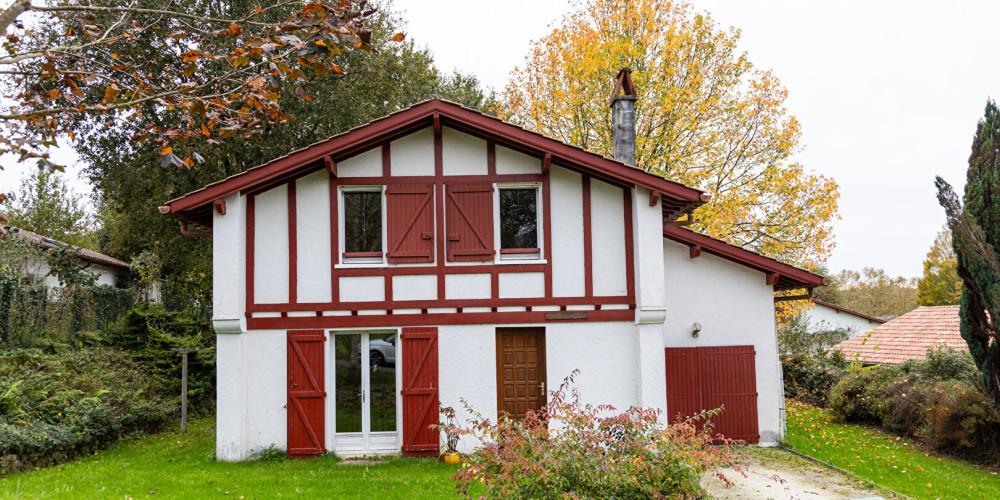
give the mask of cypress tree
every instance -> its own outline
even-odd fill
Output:
[[[962,280],[962,295],[960,304],[961,334],[968,344],[973,358],[981,373],[981,386],[1000,407],[1000,291],[1000,174],[1000,110],[991,99],[986,105],[985,116],[979,121],[971,152],[963,206],[950,186],[942,178],[937,177],[938,199],[946,212],[958,261],[958,273]]]

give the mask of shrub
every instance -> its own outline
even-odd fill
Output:
[[[903,365],[905,370],[915,374],[919,377],[935,380],[955,380],[976,382],[979,378],[980,374],[969,352],[965,351],[960,351],[948,346],[940,346],[936,348],[929,348],[924,360],[909,360]]]
[[[920,439],[934,448],[967,458],[995,464],[1000,458],[1000,413],[992,406],[990,398],[974,383],[957,381],[949,384],[939,382],[934,389],[938,397],[926,410],[926,425],[917,433]]]
[[[869,423],[877,425],[881,424],[889,399],[887,395],[891,394],[892,389],[903,379],[905,373],[901,367],[880,365],[864,367],[852,363],[843,379],[832,388],[830,395],[830,407],[835,418],[843,420]]]
[[[658,498],[666,496],[693,497],[703,494],[699,477],[709,466],[733,463],[727,447],[713,447],[713,439],[720,438],[698,428],[694,419],[663,427],[658,422],[658,411],[634,408],[618,414],[611,406],[583,405],[576,390],[567,394],[575,372],[550,396],[549,405],[541,412],[530,412],[522,421],[504,417],[493,423],[467,407],[474,417],[471,426],[461,432],[478,436],[481,445],[454,477],[460,494],[468,496],[472,487],[480,483],[486,487],[488,497],[507,498]]]
[[[23,349],[0,352],[0,454],[3,458],[0,468],[6,473],[67,460],[102,448],[122,436],[138,432],[158,431],[177,411],[174,399],[158,391],[156,384],[130,354],[118,350],[99,347],[85,350],[46,354],[36,349]]]
[[[842,355],[838,350],[832,357],[814,356],[801,354],[785,356],[781,358],[785,392],[786,397],[790,397],[802,402],[819,407],[827,407],[829,403],[829,395],[832,389],[843,377],[847,370],[847,364]]]

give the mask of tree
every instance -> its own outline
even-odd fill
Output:
[[[11,97],[0,102],[0,153],[14,153],[22,160],[36,157],[42,166],[57,167],[48,160],[47,148],[54,146],[59,137],[75,138],[67,126],[78,119],[95,119],[105,123],[126,122],[146,115],[180,117],[160,123],[152,119],[132,140],[151,140],[158,144],[161,164],[188,168],[201,159],[198,149],[227,138],[258,135],[267,128],[285,123],[290,116],[279,104],[289,86],[305,99],[311,95],[295,82],[344,72],[339,59],[356,49],[370,49],[370,34],[365,21],[374,13],[365,0],[307,1],[280,0],[259,6],[246,1],[209,1],[165,2],[157,0],[75,0],[35,3],[30,0],[15,0],[0,16],[0,31],[7,36],[0,55],[0,71]],[[136,45],[148,46],[149,51],[134,51]]]
[[[637,91],[637,167],[706,190],[714,199],[697,210],[697,230],[782,260],[809,267],[823,262],[833,247],[832,223],[837,219],[838,185],[831,179],[811,172],[787,159],[799,148],[800,124],[783,107],[787,92],[771,72],[755,70],[746,55],[737,53],[739,29],[721,29],[709,15],[697,13],[684,1],[658,0],[586,0],[579,9],[565,16],[546,37],[534,43],[525,67],[516,69],[497,106],[500,115],[529,128],[609,156],[613,150],[608,97],[620,67],[631,67]]]
[[[912,278],[896,277],[889,276],[884,270],[867,267],[860,271],[845,270],[837,274],[836,280],[842,299],[837,305],[871,316],[896,316],[904,314],[918,307],[916,279]]]
[[[920,306],[958,305],[961,297],[961,281],[957,272],[957,260],[952,244],[952,231],[946,227],[938,233],[924,263],[924,275],[918,282],[918,295]]]
[[[785,324],[779,325],[777,332],[779,356],[799,355],[814,356],[822,356],[827,349],[851,337],[853,331],[846,327],[831,329],[810,329],[810,317],[807,311],[795,316]]]
[[[960,331],[981,374],[980,383],[985,392],[990,395],[995,405],[1000,406],[1000,313],[1000,217],[1000,111],[993,100],[988,100],[984,116],[978,123],[970,157],[965,190],[964,206],[950,185],[937,176],[938,200],[945,210],[958,263],[957,272],[962,281],[960,308]]]
[[[351,51],[339,59],[345,75],[294,84],[305,86],[314,97],[310,100],[297,98],[292,90],[278,104],[292,116],[284,126],[267,128],[251,138],[234,137],[204,152],[204,162],[189,169],[162,168],[158,165],[159,147],[151,143],[133,143],[129,139],[136,129],[142,129],[155,120],[184,119],[179,116],[146,114],[129,123],[117,123],[111,128],[89,119],[76,122],[73,130],[82,138],[76,145],[86,172],[95,188],[102,228],[99,237],[100,249],[128,260],[147,252],[158,261],[163,282],[163,295],[169,307],[176,309],[198,308],[211,303],[211,240],[182,237],[176,221],[159,213],[156,207],[164,202],[210,183],[240,172],[435,95],[483,110],[492,104],[492,93],[482,90],[476,77],[460,74],[442,75],[434,67],[430,52],[416,47],[412,41],[395,42],[395,36],[403,22],[388,6],[384,6],[368,19],[372,51]],[[152,50],[141,39],[132,50],[143,52]]]
[[[10,224],[68,244],[89,247],[93,245],[92,237],[94,229],[91,217],[86,210],[81,196],[73,192],[58,174],[45,169],[39,169],[24,179],[19,192],[14,196],[6,213]]]

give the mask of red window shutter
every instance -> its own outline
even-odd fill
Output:
[[[394,263],[410,263],[433,262],[434,250],[433,185],[423,184],[407,184],[405,185],[390,185],[387,190],[388,248],[388,261]]]
[[[287,373],[288,377],[287,396],[287,419],[288,457],[293,459],[312,458],[325,452],[325,384],[324,380],[325,336],[322,330],[289,330],[287,334]]]
[[[401,334],[403,387],[402,391],[403,413],[403,443],[402,452],[404,456],[437,456],[440,449],[439,432],[429,426],[438,424],[439,407],[438,390],[438,335],[436,327],[403,328]]]
[[[486,261],[494,258],[493,228],[493,200],[491,184],[448,184],[446,188],[446,219],[447,251],[448,261]]]

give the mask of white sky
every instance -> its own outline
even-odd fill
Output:
[[[742,47],[759,69],[771,69],[789,90],[788,109],[802,122],[805,150],[794,159],[810,169],[834,178],[841,186],[841,220],[836,226],[837,246],[829,263],[833,270],[880,267],[895,275],[920,276],[926,251],[945,219],[936,201],[933,180],[938,173],[961,190],[972,138],[987,97],[998,97],[1000,85],[999,45],[993,35],[1000,12],[1000,1],[867,1],[813,2],[798,0],[692,0],[696,9],[710,11],[720,24],[743,29]],[[572,7],[567,0],[512,0],[493,2],[461,0],[394,0],[408,22],[408,37],[431,50],[440,69],[474,73],[486,84],[498,90],[505,86],[510,70],[523,63],[531,42],[548,34],[549,26]],[[27,168],[4,159],[0,179],[0,192],[12,192]],[[78,192],[90,192],[84,181],[72,182]]]

